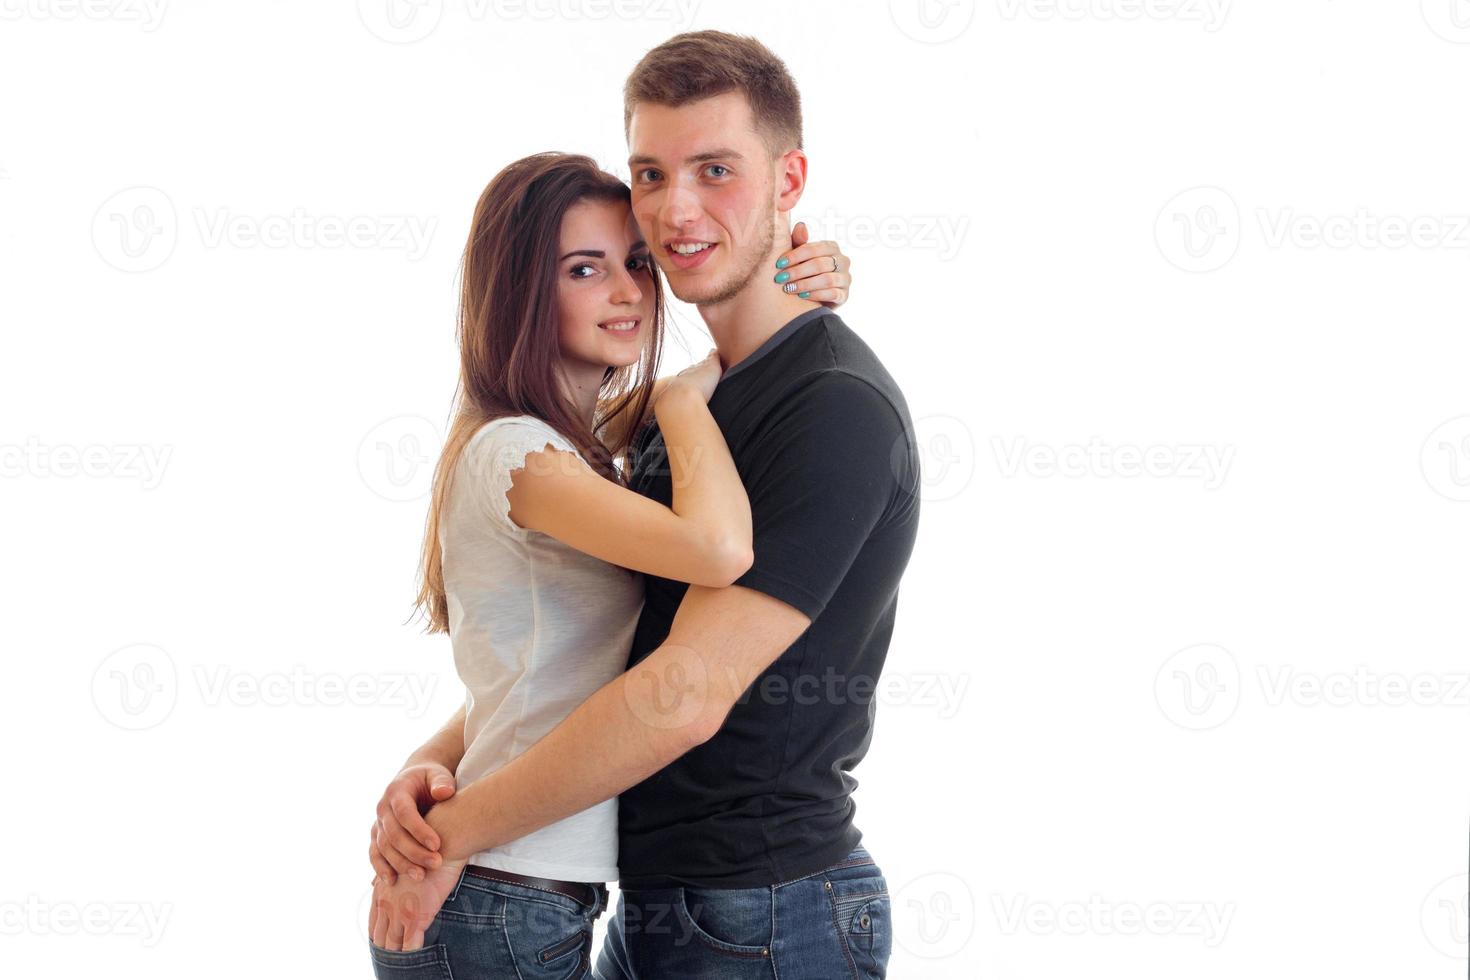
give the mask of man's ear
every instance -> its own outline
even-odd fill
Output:
[[[804,152],[798,148],[785,153],[776,161],[777,169],[777,186],[778,190],[777,209],[782,212],[789,212],[794,209],[801,199],[806,184],[808,162]]]

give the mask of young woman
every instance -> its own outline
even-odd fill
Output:
[[[716,353],[677,375],[654,382],[662,346],[665,307],[659,275],[631,214],[629,189],[586,157],[547,152],[512,163],[491,181],[477,204],[463,262],[459,330],[461,373],[451,428],[436,471],[425,539],[419,600],[432,632],[449,632],[458,673],[467,688],[466,706],[405,767],[380,804],[371,853],[377,876],[369,925],[373,966],[379,978],[588,977],[593,923],[607,903],[604,882],[617,878],[616,800],[610,800],[453,867],[441,862],[420,811],[514,759],[602,686],[622,674],[643,598],[642,572],[716,588],[734,582],[752,563],[750,506],[722,435],[706,405],[723,372]],[[667,508],[626,488],[620,467],[634,434],[655,416],[669,448],[674,501]],[[795,282],[833,269],[831,243],[805,244],[785,254]],[[424,845],[399,851],[389,843],[387,820],[397,821]],[[819,290],[809,281],[811,298],[837,305],[846,289]],[[431,918],[399,905],[439,909]]]

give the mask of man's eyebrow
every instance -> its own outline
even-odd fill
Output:
[[[683,162],[688,165],[718,159],[744,160],[743,155],[733,148],[721,147],[687,157]],[[656,158],[645,155],[636,155],[629,158],[629,164],[630,168],[648,164],[655,164],[659,162]]]

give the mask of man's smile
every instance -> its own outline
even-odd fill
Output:
[[[679,237],[664,241],[664,251],[670,263],[676,268],[682,271],[692,270],[704,264],[712,253],[718,246],[714,243],[692,238]]]

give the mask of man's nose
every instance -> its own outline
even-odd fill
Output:
[[[676,184],[672,184],[666,189],[659,216],[665,226],[676,229],[682,228],[691,224],[698,218],[700,211],[698,198],[692,189]]]

